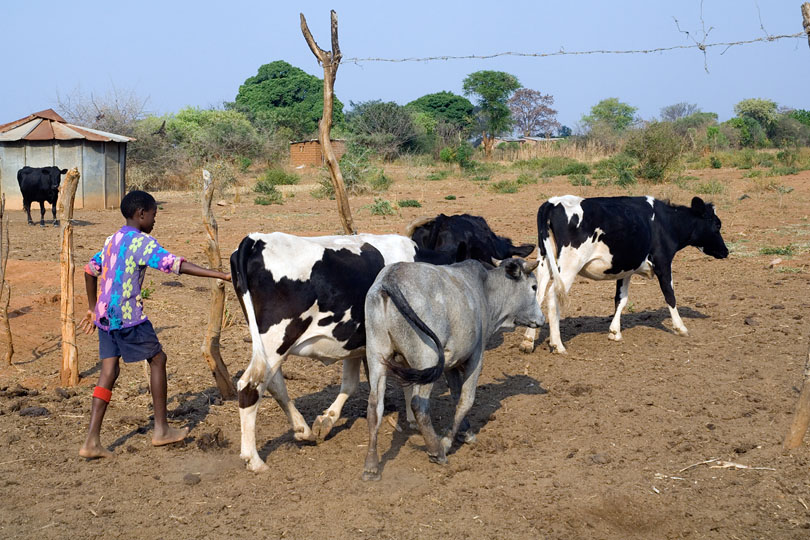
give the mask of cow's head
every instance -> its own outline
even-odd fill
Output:
[[[696,247],[705,253],[719,259],[727,258],[729,251],[720,233],[721,227],[721,221],[716,214],[713,203],[706,204],[700,197],[693,197],[690,209],[693,216],[696,218],[695,225],[690,238],[689,244]]]
[[[538,267],[539,261],[529,262],[519,258],[510,258],[502,261],[492,260],[497,267],[489,271],[494,273],[494,279],[487,281],[494,289],[489,292],[503,303],[502,314],[505,318],[501,328],[513,328],[517,326],[525,326],[536,329],[545,323],[545,318],[536,299],[537,281],[534,271]]]
[[[60,169],[56,166],[53,166],[42,169],[49,175],[48,186],[49,190],[53,192],[58,192],[60,186],[61,180],[61,175],[67,174],[68,170],[66,169]]]

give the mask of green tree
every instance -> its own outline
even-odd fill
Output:
[[[742,100],[733,107],[736,115],[741,118],[750,118],[754,120],[767,132],[770,130],[777,118],[777,104],[770,100],[755,98]]]
[[[466,98],[447,91],[443,91],[426,95],[416,99],[407,104],[406,108],[415,111],[429,114],[437,121],[443,120],[448,123],[453,124],[461,128],[469,128],[472,124],[472,120],[474,108],[473,104]]]
[[[634,122],[634,115],[637,110],[637,108],[625,103],[620,102],[618,98],[607,98],[594,105],[591,109],[590,115],[584,115],[581,120],[589,130],[600,124],[604,125],[616,132],[624,131],[628,127]]]
[[[199,160],[216,159],[232,159],[238,156],[255,157],[259,155],[262,149],[263,141],[257,131],[244,114],[234,110],[206,110],[188,107],[168,119],[166,125],[167,137],[171,143],[184,149],[188,155]]]
[[[274,61],[259,68],[257,75],[249,78],[240,87],[233,106],[238,110],[246,112],[252,121],[271,122],[280,127],[289,129],[294,138],[302,138],[310,136],[317,131],[317,126],[323,112],[323,80],[283,61]],[[333,109],[333,123],[337,126],[343,123],[343,104],[335,97]]]
[[[789,112],[788,116],[798,121],[806,126],[810,127],[810,111],[801,109],[796,109]]]
[[[509,98],[521,85],[516,77],[505,72],[484,70],[472,73],[463,80],[463,90],[465,95],[477,96],[478,108],[477,114],[482,132],[483,142],[486,155],[490,158],[495,136],[509,130],[512,124],[511,112],[507,104]]]
[[[405,150],[413,147],[418,134],[410,114],[405,108],[393,102],[384,102],[376,100],[359,103],[351,103],[352,107],[346,118],[349,130],[353,135],[354,142],[371,149],[386,159],[392,159]]]

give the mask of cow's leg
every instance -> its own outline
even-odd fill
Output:
[[[621,314],[628,301],[628,295],[631,278],[630,276],[616,281],[615,309],[616,309],[613,319],[610,325],[608,339],[615,341],[619,341],[622,339],[621,328]]]
[[[413,391],[413,385],[404,385],[403,389],[405,401],[406,418],[409,429],[417,429],[418,427],[415,415],[413,409],[412,405]]]
[[[481,371],[483,355],[483,351],[477,351],[466,363],[463,373],[459,373],[462,381],[459,397],[454,418],[453,426],[446,436],[441,439],[442,447],[445,453],[451,448],[453,440],[457,433],[463,433],[467,435],[466,442],[474,442],[474,435],[470,439],[469,428],[469,421],[465,418],[472,407],[474,401],[478,379]]]
[[[658,278],[659,284],[669,309],[674,330],[681,336],[688,336],[688,332],[677,310],[676,304],[676,300],[674,292],[670,266],[664,267],[655,267],[655,271]]]
[[[59,224],[59,220],[57,219],[56,212],[57,205],[55,200],[52,204],[52,206],[53,226],[58,226]]]
[[[536,299],[541,309],[545,295],[550,279],[550,273],[545,259],[541,257],[536,272],[538,283],[536,294]],[[524,353],[531,353],[534,349],[537,330],[533,328],[527,328],[523,342],[519,345],[519,350]]]
[[[461,396],[463,379],[465,374],[464,368],[458,367],[445,372],[445,377],[453,400],[457,407]],[[469,443],[475,442],[475,435],[469,431],[470,427],[469,420],[465,417],[462,421],[458,429],[456,440]]]
[[[562,315],[562,310],[554,281],[549,288],[548,312],[549,330],[549,341],[552,352],[564,354],[566,350],[562,343],[560,332],[560,322]],[[582,268],[582,264],[578,258],[569,258],[563,259],[561,254],[561,258],[558,260],[560,267],[560,279],[562,289],[567,296],[577,275]]]
[[[415,414],[416,420],[425,443],[430,461],[444,465],[447,461],[444,449],[433,427],[430,412],[430,394],[432,390],[433,384],[427,384],[425,385],[414,385],[413,394],[411,401],[411,406]]]
[[[341,415],[342,409],[347,400],[356,390],[359,382],[361,358],[344,359],[340,392],[336,399],[323,415],[318,416],[312,426],[312,430],[315,440],[322,441],[331,430]]]
[[[269,381],[268,388],[271,394],[285,413],[291,426],[296,441],[314,441],[314,436],[308,425],[289,397],[281,368],[279,368]]]
[[[261,460],[256,447],[255,430],[255,423],[259,403],[267,385],[267,379],[255,386],[243,376],[237,384],[241,431],[241,446],[240,457],[247,462],[247,468],[255,472],[266,471],[270,468]]]
[[[33,221],[32,221],[30,208],[31,206],[31,201],[24,199],[23,203],[24,209],[27,215],[27,222],[29,225],[33,225]]]
[[[44,221],[45,209],[45,202],[43,201],[39,201],[41,218],[40,221],[40,226],[44,227],[45,223]]]
[[[369,433],[369,440],[362,478],[366,481],[380,479],[379,460],[377,449],[377,439],[384,411],[384,401],[386,385],[386,368],[380,360],[371,359],[368,363],[369,369],[368,375],[370,388],[367,409],[367,418]]]

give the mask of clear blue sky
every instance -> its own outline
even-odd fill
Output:
[[[3,49],[0,82],[0,124],[55,105],[57,93],[68,94],[78,87],[86,93],[106,94],[113,86],[148,98],[147,109],[154,114],[173,113],[185,106],[209,107],[233,100],[240,84],[263,64],[281,59],[322,78],[322,73],[299,30],[299,14],[302,10],[316,39],[323,48],[330,48],[329,9],[338,12],[340,42],[344,57],[379,57],[392,58],[520,52],[543,52],[603,49],[644,49],[693,43],[675,27],[674,19],[701,40],[701,0],[559,1],[506,2],[454,1],[367,2],[353,1],[260,2],[162,1],[119,2],[6,1],[0,4]],[[733,116],[733,105],[744,98],[765,97],[785,106],[810,109],[810,49],[805,38],[766,43],[709,49],[707,74],[702,53],[696,49],[650,54],[576,56],[392,63],[368,62],[340,66],[335,91],[344,104],[375,99],[404,103],[429,93],[446,90],[460,94],[464,76],[478,70],[502,70],[517,76],[523,86],[554,95],[561,122],[572,127],[602,98],[615,97],[636,107],[642,119],[657,116],[662,106],[682,101],[696,103],[705,111],[717,112],[722,120]],[[703,15],[706,29],[713,27],[706,42],[744,40],[764,36],[760,21],[771,35],[801,32],[800,0],[704,0]]]

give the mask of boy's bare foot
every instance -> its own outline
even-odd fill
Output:
[[[90,459],[99,458],[106,458],[113,457],[114,453],[108,450],[100,445],[96,444],[85,443],[79,450],[79,456]]]
[[[155,432],[152,439],[153,446],[161,446],[179,442],[185,439],[189,432],[189,428],[187,427],[178,429],[176,428],[168,427],[164,433],[160,433]]]

